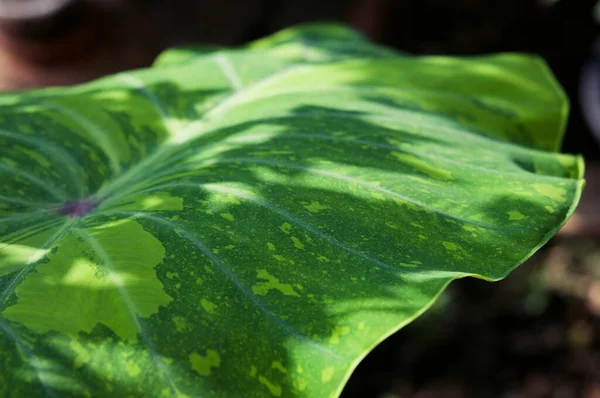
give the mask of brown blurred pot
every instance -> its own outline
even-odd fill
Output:
[[[160,50],[158,36],[149,12],[130,1],[84,0],[54,0],[50,2],[42,0],[0,0],[0,89],[5,90],[43,86],[72,84],[119,71],[149,65]]]

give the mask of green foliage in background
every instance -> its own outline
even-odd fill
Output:
[[[534,57],[509,54],[474,58],[406,57],[372,44],[353,31],[334,25],[295,27],[237,50],[182,49],[165,52],[153,68],[114,75],[88,84],[3,95],[0,102],[0,397],[128,396],[163,397],[337,397],[352,370],[373,346],[426,310],[452,279],[468,276],[494,280],[502,278],[550,238],[571,214],[583,188],[581,159],[557,153],[567,110],[565,97],[543,62]]]

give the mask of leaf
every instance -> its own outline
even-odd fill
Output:
[[[507,54],[473,58],[407,57],[369,43],[355,32],[330,24],[290,29],[240,49],[165,53],[158,67],[119,74],[76,87],[7,94],[0,98],[0,351],[0,396],[140,396],[311,397],[338,396],[352,370],[374,345],[424,312],[453,279],[470,276],[498,281],[545,243],[571,215],[582,190],[582,159],[557,153],[566,117],[566,98],[542,61],[535,57]]]

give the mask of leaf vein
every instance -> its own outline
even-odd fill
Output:
[[[29,347],[24,343],[20,337],[12,327],[6,322],[0,318],[0,329],[4,331],[7,336],[21,349],[27,359],[26,363],[32,368],[38,379],[43,389],[49,397],[53,398],[57,397],[56,393],[49,386],[44,380],[43,371],[40,371],[37,360]]]
[[[117,175],[121,173],[122,170],[119,158],[119,152],[116,146],[107,133],[103,131],[92,122],[85,117],[65,107],[52,103],[46,105],[50,109],[56,111],[70,118],[83,128],[89,134],[92,141],[98,144],[108,159],[111,170]]]
[[[118,283],[114,283],[125,303],[127,308],[135,322],[146,347],[151,356],[153,361],[162,374],[169,386],[172,393],[175,394],[177,390],[172,377],[165,365],[158,355],[148,335],[145,327],[137,312],[135,305],[127,292],[127,290]],[[83,229],[75,229],[74,232],[80,235],[98,255],[104,262],[104,264],[114,272],[115,270],[112,260],[103,248],[99,241]]]
[[[67,196],[65,192],[54,187],[27,171],[5,164],[0,164],[0,172],[13,173],[11,174],[17,175],[29,181],[53,196],[55,198],[60,201],[66,200]]]
[[[119,214],[128,215],[134,218],[142,218],[168,227],[179,233],[183,237],[192,244],[213,262],[225,276],[227,276],[240,292],[246,297],[263,313],[273,322],[290,334],[298,339],[314,346],[321,351],[325,352],[330,355],[342,360],[343,356],[301,334],[297,330],[282,319],[270,309],[263,304],[239,279],[230,267],[221,258],[216,255],[190,231],[176,223],[172,221],[139,212],[129,211],[111,211],[110,214]]]
[[[237,91],[241,90],[243,87],[241,80],[230,60],[222,53],[218,53],[215,57],[215,61],[219,66],[222,72],[229,82],[234,90]]]
[[[37,261],[39,256],[32,256],[23,267],[11,280],[7,287],[5,288],[0,296],[0,308],[4,305],[7,298],[12,292],[17,283],[21,281],[34,267]],[[47,252],[55,243],[56,243],[68,232],[75,221],[71,219],[67,219],[59,229],[39,248]]]
[[[84,191],[85,186],[80,174],[76,172],[76,169],[80,168],[81,164],[74,159],[68,151],[64,150],[53,143],[47,140],[40,138],[35,139],[27,136],[3,129],[0,129],[0,136],[2,136],[29,144],[37,147],[45,153],[52,153],[54,160],[61,163],[65,166],[70,178],[69,179],[77,191],[80,199],[87,193]]]

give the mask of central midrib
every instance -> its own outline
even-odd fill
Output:
[[[101,200],[114,195],[116,191],[125,185],[135,182],[136,178],[147,173],[157,166],[160,166],[162,160],[178,150],[182,144],[184,144],[205,134],[208,134],[214,131],[220,115],[224,112],[244,103],[247,98],[255,91],[265,85],[269,84],[290,72],[296,71],[300,67],[296,65],[284,69],[268,76],[239,91],[235,91],[213,107],[198,120],[189,123],[179,131],[171,135],[171,138],[160,144],[157,149],[125,172],[102,187],[93,195],[95,199]],[[153,101],[148,99],[149,103],[154,107]],[[132,186],[126,191],[129,191],[136,186]],[[146,173],[140,173],[143,169]],[[119,193],[119,196],[126,193]]]

